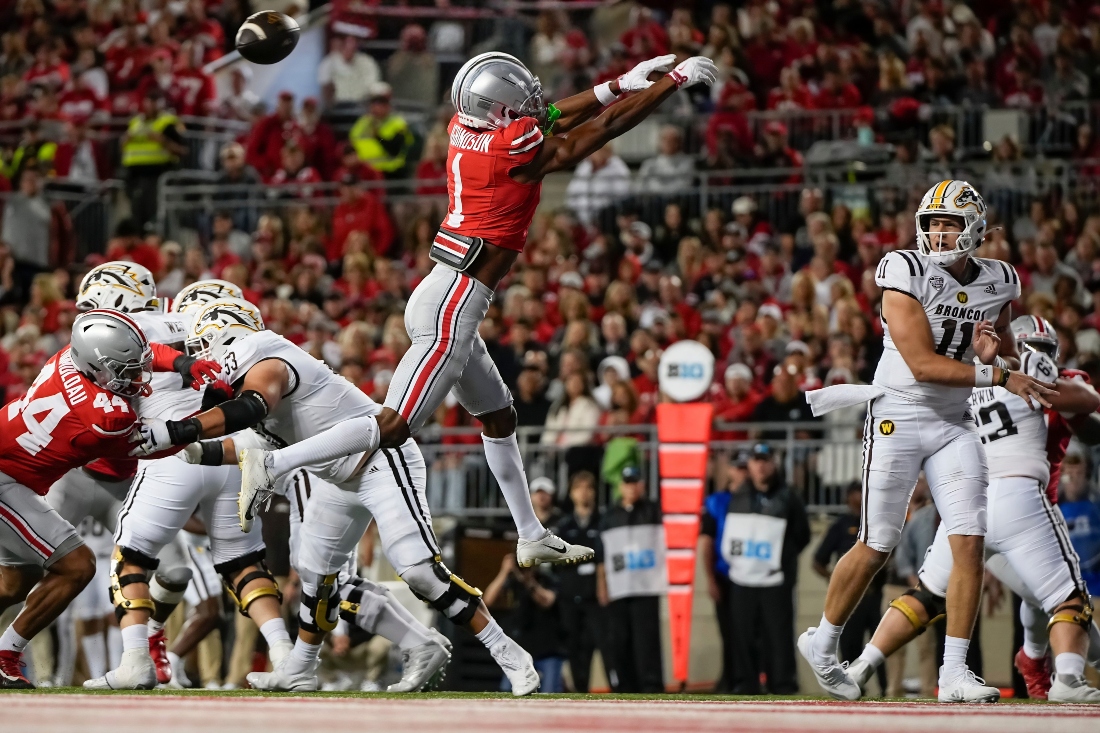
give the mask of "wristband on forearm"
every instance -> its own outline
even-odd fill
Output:
[[[977,388],[988,388],[993,386],[994,382],[993,380],[995,367],[988,365],[975,365],[975,382],[974,386]]]
[[[996,382],[996,386],[1002,387],[1006,387],[1011,375],[1011,371],[1006,367],[1000,367],[1000,373],[999,377]]]
[[[209,466],[222,466],[224,458],[224,450],[222,440],[218,439],[219,440],[203,441],[199,443],[202,449],[202,455],[200,461],[200,465]]]
[[[611,91],[611,82],[605,82],[594,87],[593,90],[598,100],[602,105],[606,106],[616,101],[619,95]]]
[[[202,431],[202,426],[200,422],[197,418],[190,418],[182,421],[174,421],[170,420],[165,423],[172,446],[185,445],[191,443],[196,442],[200,439]]]

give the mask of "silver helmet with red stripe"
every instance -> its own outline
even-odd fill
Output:
[[[1027,315],[1019,317],[1012,321],[1011,328],[1017,344],[1017,349],[1021,354],[1028,350],[1046,354],[1057,364],[1060,346],[1058,335],[1051,323],[1040,316]]]
[[[151,393],[152,362],[153,353],[146,336],[134,320],[122,312],[102,309],[93,309],[79,315],[73,322],[69,354],[76,368],[108,391],[125,397],[146,396]]]
[[[518,58],[499,51],[490,51],[474,57],[465,63],[459,71],[452,85],[451,100],[462,124],[472,128],[494,129],[507,127],[514,120],[528,116],[535,117],[541,127],[545,124],[547,109],[540,81]]]

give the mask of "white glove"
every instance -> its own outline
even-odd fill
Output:
[[[689,87],[699,83],[704,83],[709,86],[715,83],[717,76],[717,67],[711,59],[701,56],[696,56],[683,61],[668,74],[676,83],[678,88]]]
[[[198,441],[185,446],[182,451],[177,454],[181,459],[190,464],[200,464],[201,462],[203,451],[201,444]]]
[[[621,93],[640,91],[647,89],[654,84],[646,78],[655,71],[667,71],[675,60],[674,53],[650,59],[639,63],[628,72],[618,77],[617,81]]]
[[[150,455],[171,448],[172,444],[166,421],[154,418],[144,418],[139,422],[138,429],[131,434],[131,441],[140,444],[128,453],[132,456],[141,457]]]

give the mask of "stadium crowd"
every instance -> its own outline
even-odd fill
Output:
[[[935,108],[948,105],[1041,109],[1100,99],[1100,7],[1088,2],[793,2],[698,3],[668,11],[622,1],[579,12],[551,10],[465,24],[448,17],[446,8],[474,4],[437,0],[438,18],[426,26],[372,15],[359,4],[334,2],[331,48],[318,72],[323,94],[298,101],[288,90],[269,112],[250,89],[248,67],[234,66],[231,94],[219,98],[205,65],[225,54],[247,9],[244,3],[20,0],[1,6],[0,121],[13,136],[0,161],[3,219],[0,240],[0,380],[5,402],[24,394],[48,357],[67,344],[75,288],[86,269],[107,259],[129,259],[149,267],[166,297],[199,278],[218,277],[237,284],[263,308],[265,322],[381,401],[397,362],[409,345],[401,312],[410,292],[434,265],[426,255],[441,216],[450,107],[439,103],[455,70],[447,55],[500,47],[526,59],[554,100],[615,78],[640,60],[666,53],[711,56],[723,75],[712,91],[675,97],[683,107],[664,109],[657,152],[634,170],[608,146],[574,172],[561,207],[539,213],[520,264],[500,289],[480,332],[513,395],[521,426],[542,427],[541,442],[564,448],[602,443],[601,426],[648,425],[660,398],[656,373],[662,349],[679,339],[696,339],[714,352],[716,438],[742,440],[775,437],[736,423],[810,421],[804,392],[829,384],[870,382],[883,347],[875,267],[887,251],[914,247],[914,208],[930,182],[968,175],[992,207],[991,230],[977,255],[1014,263],[1025,287],[1012,313],[1042,315],[1058,328],[1063,361],[1100,379],[1100,218],[1095,191],[1100,139],[1085,118],[1074,120],[1065,154],[1088,185],[1041,187],[1027,170],[1028,142],[1008,136],[989,146],[992,165],[969,159],[951,125],[927,125]],[[186,247],[155,228],[157,177],[179,166],[187,130],[196,124],[176,117],[219,117],[251,123],[247,132],[217,151],[218,184],[288,185],[286,197],[259,206],[224,196],[198,222]],[[806,146],[778,116],[754,130],[746,113],[756,111],[845,110],[842,136],[861,144],[894,143],[897,151],[887,175],[897,195],[854,203],[801,173]],[[76,261],[76,233],[65,206],[47,197],[48,186],[117,178],[129,181],[130,216],[119,221],[105,250]],[[738,168],[782,168],[761,182],[789,187],[777,193],[702,200],[692,189],[707,170],[721,183]],[[459,405],[447,403],[436,419],[445,428],[478,425]],[[360,49],[360,38],[396,39],[399,50],[378,59]],[[165,149],[165,158],[126,156],[139,133]],[[1075,502],[1097,497],[1087,473],[1066,484]],[[110,117],[125,117],[128,132],[111,147]],[[310,205],[326,183],[337,203]],[[409,122],[412,108],[431,110],[421,123]],[[548,501],[574,506],[559,489]],[[350,128],[338,122],[348,109],[356,111]],[[534,591],[517,570],[516,587]]]

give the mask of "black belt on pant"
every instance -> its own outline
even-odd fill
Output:
[[[479,237],[471,237],[453,232],[441,227],[437,232],[429,252],[430,259],[460,272],[466,270],[473,262],[484,245],[484,240]]]

